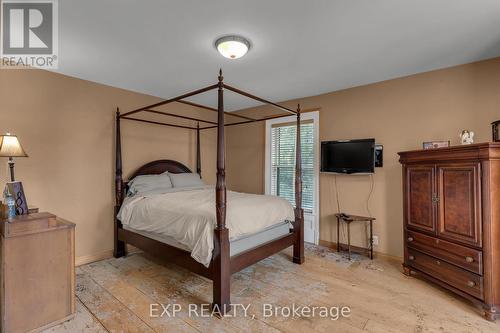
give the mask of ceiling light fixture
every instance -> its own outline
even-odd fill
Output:
[[[215,46],[221,55],[229,59],[236,59],[240,58],[246,54],[250,48],[250,42],[246,38],[239,36],[233,35],[225,36],[220,38],[215,41]]]

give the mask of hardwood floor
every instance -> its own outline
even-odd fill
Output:
[[[202,304],[211,302],[211,281],[169,264],[164,265],[144,254],[134,254],[125,258],[104,260],[77,268],[77,317],[45,332],[319,332],[500,332],[500,323],[487,322],[480,315],[480,310],[445,290],[413,277],[406,277],[401,272],[400,261],[377,257],[373,261],[355,254],[351,262],[327,248],[306,246],[306,264],[299,266],[290,261],[291,251],[285,251],[262,261],[232,276],[232,303],[250,304],[249,317],[244,317],[243,309],[238,309],[238,316],[221,319],[188,316],[188,304]],[[351,316],[336,320],[325,318],[304,318],[264,317],[262,305],[268,303],[284,306],[347,306],[351,308]],[[182,310],[174,317],[150,317],[150,304],[181,304]]]

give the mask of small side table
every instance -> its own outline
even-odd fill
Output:
[[[337,252],[340,252],[341,248],[340,239],[340,223],[343,222],[347,224],[348,244],[348,255],[349,261],[351,258],[351,251],[350,228],[350,224],[353,222],[369,222],[370,235],[369,240],[369,247],[365,250],[369,251],[369,256],[372,261],[373,259],[373,222],[377,219],[373,217],[358,216],[354,215],[349,215],[345,216],[341,214],[334,214],[337,219]]]

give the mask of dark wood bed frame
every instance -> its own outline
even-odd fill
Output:
[[[220,71],[217,84],[151,105],[122,114],[118,110],[116,116],[116,155],[115,192],[116,196],[114,238],[114,256],[118,258],[126,255],[126,244],[130,244],[151,254],[162,258],[212,280],[213,284],[213,309],[223,314],[227,312],[230,306],[230,275],[243,269],[290,246],[293,246],[293,262],[299,264],[304,263],[304,237],[302,199],[302,184],[300,134],[300,104],[295,111],[227,85],[223,81],[222,71]],[[208,268],[193,259],[189,252],[180,249],[124,229],[121,223],[116,217],[123,201],[127,185],[122,176],[122,163],[120,119],[122,119],[195,130],[197,134],[196,170],[201,176],[200,131],[217,128],[217,165],[216,198],[216,215],[217,225],[214,231],[214,248],[211,262]],[[295,113],[297,128],[296,151],[295,190],[295,220],[292,228],[288,234],[231,257],[230,250],[229,234],[226,225],[225,145],[224,127],[288,116]],[[275,107],[288,113],[257,119],[238,114],[225,112],[223,103],[224,89],[230,90],[236,93]],[[174,102],[179,102],[211,111],[217,112],[218,118],[217,123],[205,120],[154,110],[154,108]],[[178,162],[170,160],[158,160],[143,165],[131,175],[129,179],[142,175],[159,174],[167,171],[173,173],[187,173],[192,172],[189,168]],[[198,122],[196,127],[147,120],[130,116],[139,112],[146,112],[164,115],[170,117],[180,118]],[[214,89],[218,89],[218,108],[216,109],[182,100],[188,97],[203,93]],[[244,120],[227,123],[224,120],[225,115]],[[199,123],[208,123],[208,126],[200,127]]]

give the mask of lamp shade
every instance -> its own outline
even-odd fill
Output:
[[[16,135],[12,135],[8,133],[4,135],[0,135],[0,157],[26,157],[28,156],[22,147]]]

